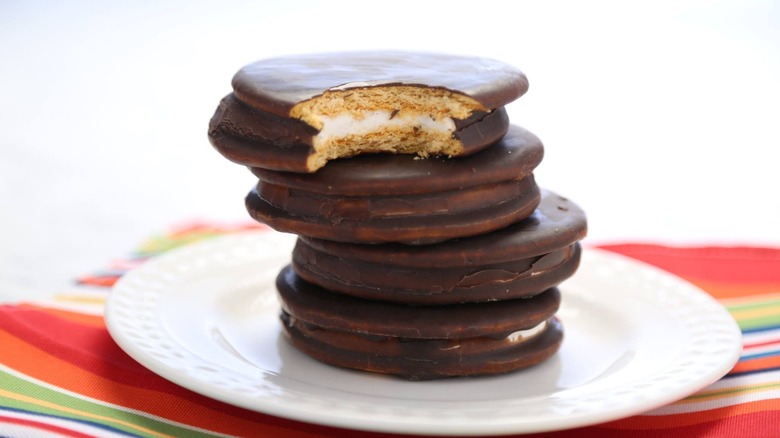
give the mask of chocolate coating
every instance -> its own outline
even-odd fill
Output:
[[[401,355],[407,357],[425,358],[430,360],[445,359],[452,359],[467,355],[494,353],[513,347],[521,341],[526,341],[543,330],[547,322],[543,322],[532,330],[527,330],[524,337],[523,332],[503,333],[493,335],[451,339],[421,339],[374,335],[323,328],[297,319],[283,310],[280,315],[283,321],[289,326],[295,326],[298,330],[305,332],[306,336],[331,345],[349,346],[350,350],[355,351],[385,355]]]
[[[408,155],[367,155],[332,161],[326,166],[312,174],[273,171],[261,168],[250,169],[259,179],[273,184],[315,193],[351,195],[385,195],[427,193],[455,190],[488,184],[519,179],[532,173],[542,160],[544,151],[542,143],[533,133],[513,124],[502,139],[486,150],[467,157],[419,159]]]
[[[257,184],[256,191],[259,198],[272,205],[276,206],[293,216],[318,217],[336,224],[345,220],[368,220],[382,218],[395,218],[443,214],[447,215],[484,209],[488,207],[517,199],[535,186],[535,180],[531,175],[519,180],[509,181],[472,187],[466,190],[456,190],[424,194],[400,195],[378,195],[360,196],[324,195],[275,185],[261,181]]]
[[[313,174],[272,171],[258,168],[251,169],[259,179],[258,186],[246,196],[247,209],[252,217],[278,230],[316,238],[343,242],[372,243],[400,242],[407,244],[427,244],[494,231],[522,220],[532,214],[540,199],[539,190],[533,179],[532,171],[543,158],[543,145],[533,134],[519,127],[512,127],[503,139],[488,149],[468,157],[419,159],[408,155],[367,155],[333,161],[328,166]]]
[[[388,51],[314,54],[265,59],[246,66],[235,75],[232,82],[234,92],[223,99],[210,122],[208,133],[212,145],[227,158],[239,164],[275,170],[308,173],[316,171],[321,164],[308,163],[308,158],[315,152],[313,147],[318,130],[298,118],[300,114],[291,111],[296,105],[312,100],[330,91],[372,87],[407,86],[420,91],[431,89],[446,90],[447,96],[460,95],[470,98],[469,109],[449,117],[456,127],[451,136],[459,145],[445,154],[464,156],[478,152],[497,141],[506,133],[509,123],[504,106],[524,94],[528,87],[527,79],[521,70],[498,61],[482,58],[426,53],[394,52]],[[396,111],[415,108],[414,104],[405,104],[397,95],[389,99]],[[360,148],[345,148],[339,156],[361,154]],[[395,142],[404,142],[403,138],[395,138]],[[443,153],[441,149],[434,149],[433,153]],[[317,122],[306,119],[318,128]]]
[[[331,292],[302,280],[289,265],[278,274],[276,284],[283,310],[297,319],[322,328],[373,335],[421,339],[457,339],[484,336],[506,335],[515,331],[531,328],[550,318],[557,310],[560,304],[560,292],[553,288],[529,298],[496,302],[459,304],[444,306],[416,306],[360,299]]]
[[[302,121],[252,109],[239,101],[231,94],[222,100],[210,122],[208,132],[209,140],[216,150],[226,158],[241,165],[266,167],[270,169],[300,172],[307,172],[306,161],[312,149],[311,142],[312,137],[317,134],[317,130]]]
[[[560,306],[560,292],[554,287],[532,297],[495,302],[431,306],[418,306],[361,299],[334,293],[305,281],[289,266],[279,273],[276,284],[282,306],[281,318],[286,336],[295,347],[318,360],[336,366],[397,375],[414,380],[505,373],[537,364],[553,355],[561,344],[563,333],[559,323],[553,316]],[[542,331],[518,342],[512,334],[539,326]]]
[[[484,58],[443,54],[390,51],[351,52],[298,55],[261,60],[243,67],[234,77],[232,83],[235,95],[242,101],[255,108],[285,117],[297,103],[311,99],[328,90],[338,87],[346,88],[398,84],[442,88],[471,97],[479,102],[487,109],[496,109],[522,96],[528,89],[527,77],[517,68],[498,61]]]
[[[437,244],[410,247],[402,244],[362,245],[300,236],[293,252],[293,265],[298,274],[307,281],[332,291],[367,299],[426,305],[505,300],[531,296],[558,285],[574,274],[579,265],[580,247],[578,243],[586,234],[587,224],[584,212],[575,203],[543,189],[540,205],[528,218],[496,231],[471,237],[455,239]]]
[[[578,267],[580,258],[580,245],[574,244],[560,250],[527,259],[479,266],[435,268],[415,268],[378,263],[369,263],[353,259],[347,259],[319,252],[306,245],[304,240],[299,240],[293,254],[293,266],[297,273],[307,281],[332,291],[360,298],[418,305],[434,305],[507,300],[533,296],[558,285],[573,275]]]
[[[356,245],[335,242],[307,237],[302,237],[308,245],[319,251],[348,259],[380,264],[385,264],[415,268],[436,268],[486,265],[530,258],[562,249],[584,238],[587,232],[587,219],[584,211],[574,202],[551,191],[543,189],[539,206],[531,215],[524,220],[487,234],[467,238],[455,239],[435,245],[412,247],[407,245],[389,244],[378,246]]]
[[[278,171],[308,173],[307,160],[313,150],[312,141],[318,131],[309,125],[295,118],[288,118],[248,107],[231,94],[222,100],[209,124],[208,136],[213,147],[226,158],[238,164]],[[489,113],[480,112],[464,120],[455,120],[457,129],[453,134],[461,143],[464,149],[463,155],[470,155],[479,151],[501,139],[505,134],[509,126],[508,115],[502,106]]]
[[[335,333],[318,327],[300,323],[283,312],[282,318],[285,336],[295,347],[317,360],[335,366],[372,372],[397,375],[410,380],[427,380],[441,378],[493,375],[515,371],[537,365],[554,355],[562,344],[563,330],[558,320],[551,317],[544,332],[529,340],[515,345],[508,345],[504,342],[486,337],[453,341],[439,340],[423,340],[403,338],[376,338],[355,333]],[[466,345],[475,345],[486,351],[460,351]]]
[[[343,242],[370,243],[400,242],[411,245],[421,245],[441,242],[449,239],[480,234],[504,227],[521,220],[532,214],[539,201],[539,190],[532,178],[526,189],[519,196],[502,203],[464,212],[380,217],[368,219],[354,218],[346,218],[339,216],[297,216],[262,199],[255,188],[246,196],[246,207],[251,217],[270,226],[278,231]],[[398,198],[396,203],[403,203],[403,198]]]

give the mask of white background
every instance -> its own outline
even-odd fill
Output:
[[[207,123],[221,97],[230,91],[230,78],[241,66],[260,58],[292,53],[358,49],[402,49],[449,52],[497,58],[522,68],[531,80],[530,92],[508,107],[511,120],[535,132],[545,143],[546,157],[536,173],[538,183],[575,200],[589,213],[590,243],[635,241],[674,244],[780,244],[780,177],[777,170],[780,116],[780,1],[510,1],[276,2],[136,1],[0,1],[0,298],[21,298],[52,291],[79,274],[87,273],[132,250],[144,237],[189,219],[246,221],[242,198],[254,180],[246,170],[225,160],[212,149],[206,138]]]

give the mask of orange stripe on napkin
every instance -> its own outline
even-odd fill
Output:
[[[73,323],[94,328],[105,328],[104,318],[100,315],[89,314],[59,309],[44,307],[27,303],[21,303],[15,307],[22,310],[30,310],[54,316]]]
[[[762,370],[773,369],[780,369],[780,356],[768,356],[752,359],[744,359],[739,361],[729,373],[731,375]]]

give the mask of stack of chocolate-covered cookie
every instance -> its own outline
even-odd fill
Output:
[[[543,145],[532,133],[510,124],[504,106],[524,94],[529,84],[521,71],[504,63],[482,58],[399,52],[309,54],[264,60],[244,67],[233,79],[233,92],[223,99],[209,126],[210,143],[226,158],[249,167],[259,180],[245,200],[250,216],[278,230],[299,235],[290,263],[277,278],[284,332],[295,347],[328,364],[419,379],[504,373],[537,364],[557,352],[564,333],[555,315],[561,300],[557,286],[577,270],[586,224],[584,212],[571,201],[538,187],[532,174],[543,158]]]

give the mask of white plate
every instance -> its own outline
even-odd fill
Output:
[[[111,292],[105,313],[110,334],[128,354],[157,374],[201,394],[248,409],[309,422],[357,429],[406,433],[468,435],[549,431],[582,426],[621,418],[659,407],[693,393],[722,377],[737,361],[741,348],[741,333],[730,315],[708,295],[688,283],[655,268],[601,250],[585,249],[579,272],[561,287],[563,301],[559,314],[565,328],[565,339],[559,352],[540,366],[503,376],[411,382],[392,377],[340,369],[321,364],[292,348],[280,334],[274,280],[278,270],[289,261],[293,237],[273,232],[254,232],[216,238],[165,254],[126,274]]]

